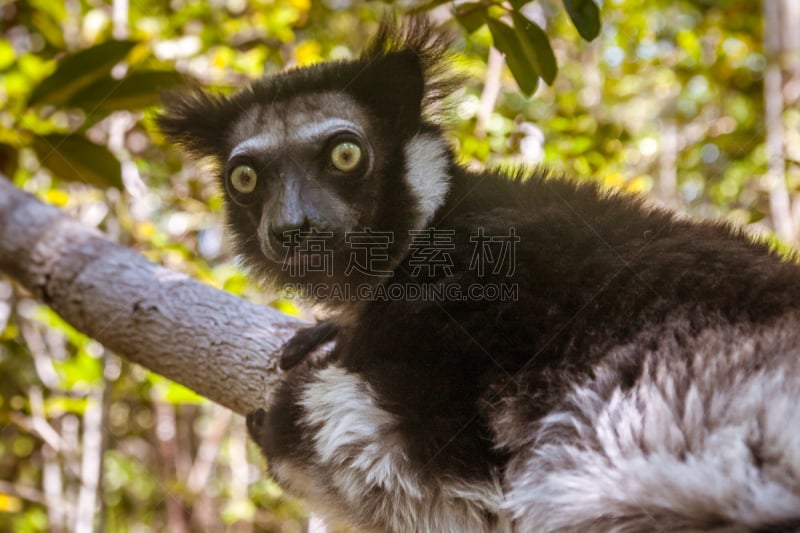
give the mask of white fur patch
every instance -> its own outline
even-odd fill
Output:
[[[412,138],[405,148],[407,170],[406,179],[416,197],[421,214],[419,228],[424,229],[430,222],[437,209],[442,205],[449,190],[450,179],[447,173],[448,161],[446,142],[437,136],[430,134],[421,133]]]
[[[366,113],[354,99],[345,93],[332,91],[297,96],[276,104],[266,103],[257,106],[245,115],[234,126],[228,141],[234,146],[229,157],[250,153],[260,153],[281,150],[294,143],[305,143],[323,140],[324,136],[338,129],[352,130],[366,137],[366,129],[369,123]]]
[[[489,482],[468,484],[455,479],[443,479],[421,484],[427,473],[419,470],[425,465],[412,465],[406,454],[404,439],[414,437],[401,435],[396,417],[379,406],[370,385],[359,376],[334,365],[320,370],[301,395],[300,404],[306,413],[302,424],[312,430],[315,465],[280,465],[276,470],[278,475],[311,502],[311,509],[319,511],[334,519],[345,519],[366,530],[484,533],[488,531],[504,532],[511,531],[510,521],[499,513],[504,497],[498,476]],[[497,514],[496,523],[487,522],[487,514]]]
[[[249,138],[235,146],[231,152],[230,158],[242,154],[264,151],[276,146],[280,143],[281,138],[267,131],[253,137]]]
[[[337,366],[331,366],[321,370],[314,381],[305,389],[301,402],[307,413],[307,425],[318,428],[314,436],[314,447],[321,463],[341,465],[347,463],[348,467],[364,472],[366,483],[392,490],[398,485],[416,496],[421,492],[412,480],[402,478],[397,469],[405,460],[399,442],[386,441],[395,430],[396,422],[391,414],[378,407],[369,386],[358,375],[350,373]]]
[[[318,139],[338,130],[348,130],[358,132],[363,136],[364,134],[360,127],[348,120],[333,117],[335,118],[329,118],[319,122],[309,122],[299,127],[293,134],[291,140],[308,141]]]

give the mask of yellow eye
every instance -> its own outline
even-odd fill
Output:
[[[344,172],[354,170],[361,160],[362,154],[361,148],[356,144],[352,142],[342,142],[333,148],[330,155],[331,161],[335,168]]]
[[[257,182],[257,173],[252,167],[245,165],[239,165],[232,170],[230,177],[230,182],[234,189],[240,193],[246,194],[251,192],[255,189]]]

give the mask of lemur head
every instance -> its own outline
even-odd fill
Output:
[[[276,282],[319,282],[327,278],[325,270],[304,269],[303,279],[292,278],[287,265],[308,258],[309,240],[315,239],[329,256],[334,276],[340,280],[354,251],[347,235],[357,234],[368,240],[376,238],[364,232],[392,232],[381,270],[391,270],[408,251],[408,230],[426,227],[447,194],[451,155],[438,129],[430,119],[442,99],[454,87],[454,79],[446,75],[445,55],[450,42],[424,19],[417,18],[399,27],[387,18],[369,47],[356,60],[329,62],[260,79],[229,97],[196,90],[166,97],[166,112],[157,120],[165,135],[196,157],[209,157],[216,165],[226,200],[227,214],[237,252],[254,274]],[[385,234],[379,241],[386,244]]]

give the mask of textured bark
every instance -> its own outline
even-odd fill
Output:
[[[46,205],[16,187],[0,175],[0,272],[9,275],[79,330],[94,338],[119,355],[186,386],[207,398],[242,414],[265,405],[265,397],[279,376],[276,355],[280,347],[303,323],[268,307],[258,306],[148,261],[140,255],[110,241],[97,231],[83,226],[53,206]]]

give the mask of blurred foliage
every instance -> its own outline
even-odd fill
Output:
[[[472,80],[453,96],[452,141],[465,165],[546,165],[554,171],[653,196],[660,202],[700,215],[726,217],[760,232],[769,231],[769,199],[766,191],[762,79],[765,67],[760,8],[753,0],[604,1],[600,12],[592,0],[489,1],[380,4],[349,0],[245,0],[103,2],[96,0],[58,2],[1,0],[0,15],[0,169],[22,187],[154,260],[241,296],[296,313],[297,309],[251,285],[234,265],[222,242],[221,200],[211,174],[186,163],[175,150],[163,145],[152,119],[159,92],[189,78],[227,92],[257,76],[323,60],[352,57],[361,48],[386,9],[429,12],[453,27],[458,36],[455,62]],[[0,280],[0,530],[22,532],[71,530],[88,435],[100,428],[104,451],[97,527],[110,531],[301,531],[305,511],[263,475],[263,461],[246,441],[242,422],[183,388],[109,354],[8,282]],[[800,185],[800,112],[786,108],[787,181],[794,196]],[[486,67],[492,43],[504,54],[510,70]],[[98,424],[91,415],[99,408],[103,416]]]
[[[531,5],[527,0],[512,0],[508,3],[491,0],[482,0],[475,2],[457,3],[454,7],[453,16],[468,33],[472,33],[486,23],[492,36],[492,43],[504,56],[520,90],[529,97],[536,89],[541,78],[548,84],[552,84],[557,72],[556,60],[547,35],[537,22],[541,20],[542,11],[526,9]],[[563,0],[563,5],[571,20],[582,37],[587,40],[591,40],[598,36],[600,28],[599,10],[593,0]],[[419,7],[414,11],[421,11],[443,4],[442,0],[433,0],[433,2]],[[513,27],[501,19],[510,17]]]

